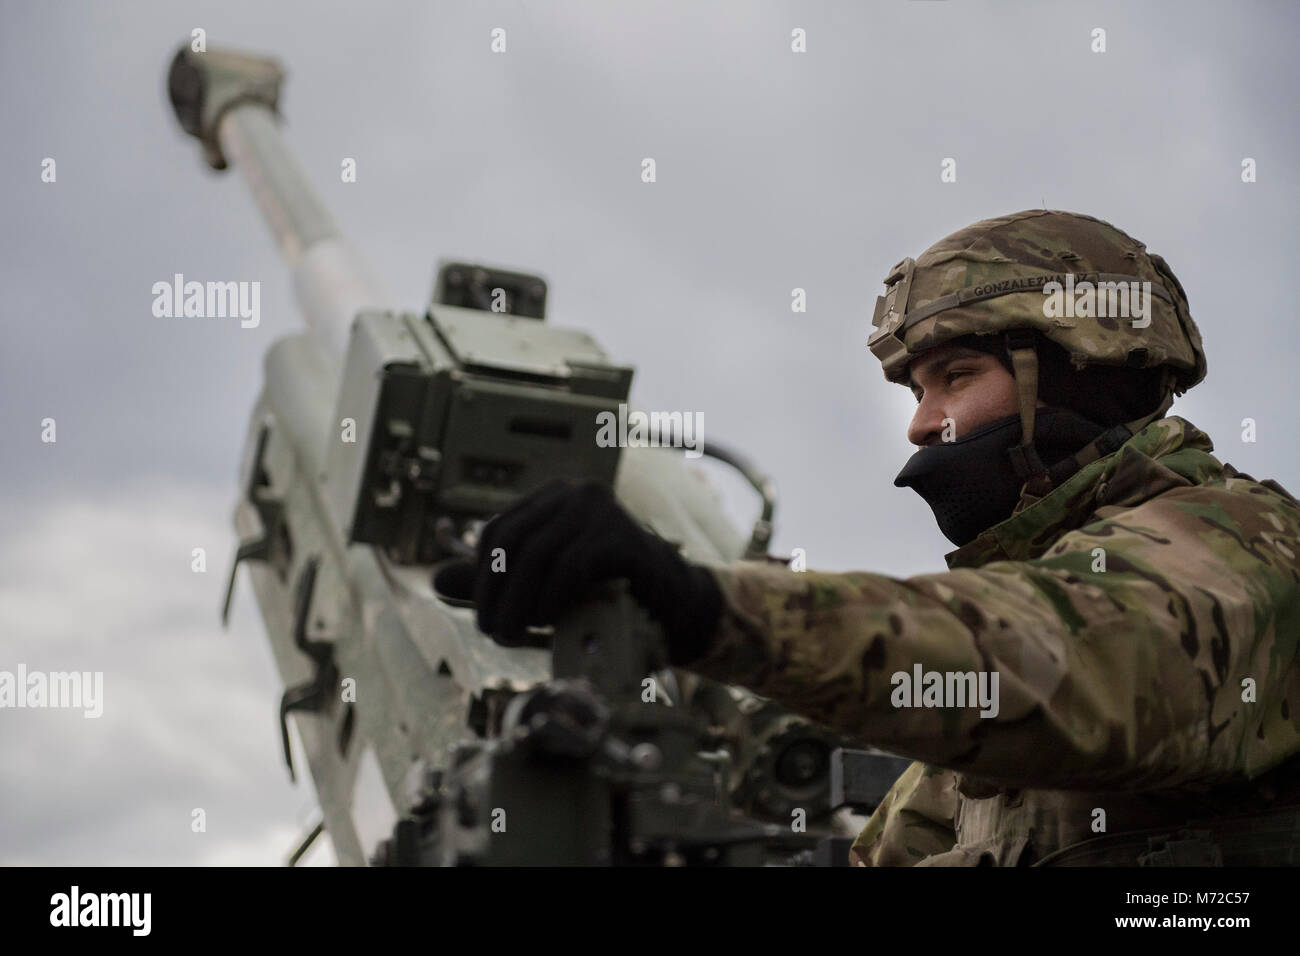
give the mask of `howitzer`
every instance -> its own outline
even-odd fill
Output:
[[[240,539],[221,614],[227,617],[238,567],[247,567],[285,689],[280,706],[280,734],[291,779],[296,774],[288,722],[293,717],[323,817],[289,860],[293,864],[324,831],[340,863],[555,864],[811,862],[844,855],[832,813],[840,805],[869,811],[907,761],[843,749],[840,738],[738,688],[727,688],[666,667],[662,636],[618,584],[608,586],[530,646],[503,648],[476,629],[461,579],[483,523],[556,476],[608,483],[627,510],[698,562],[717,563],[765,556],[774,502],[772,486],[741,457],[711,444],[705,451],[737,467],[759,491],[764,507],[747,542],[722,515],[715,496],[672,455],[656,447],[604,447],[594,439],[598,414],[626,405],[633,369],[613,363],[588,335],[546,322],[546,282],[537,275],[443,260],[425,312],[397,311],[312,190],[281,137],[277,122],[283,74],[276,62],[232,53],[180,50],[170,66],[169,94],[182,128],[200,140],[212,168],[240,167],[278,242],[309,329],[277,340],[265,354],[265,384],[253,409],[234,520]]]

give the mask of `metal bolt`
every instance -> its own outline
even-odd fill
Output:
[[[631,762],[640,769],[650,771],[658,769],[662,762],[662,753],[658,747],[648,742],[643,742],[633,747],[630,754]]]

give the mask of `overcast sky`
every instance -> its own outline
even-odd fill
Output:
[[[948,544],[921,498],[891,482],[907,457],[911,395],[886,383],[865,344],[880,282],[892,264],[977,219],[1045,205],[1111,220],[1167,259],[1185,286],[1209,356],[1209,377],[1172,409],[1212,435],[1221,461],[1300,489],[1294,408],[1299,331],[1291,303],[1298,261],[1297,7],[1294,3],[714,2],[266,3],[0,2],[0,269],[4,331],[0,358],[0,668],[104,671],[104,715],[0,709],[0,863],[280,863],[313,812],[310,786],[288,783],[274,718],[281,689],[251,592],[241,575],[230,632],[216,620],[230,554],[238,461],[268,344],[299,327],[286,271],[240,177],[209,171],[166,104],[165,71],[177,47],[202,26],[210,44],[276,55],[286,67],[287,139],[332,211],[404,309],[424,305],[438,257],[464,257],[542,273],[550,280],[549,321],[588,330],[615,360],[637,366],[632,398],[640,408],[703,412],[706,435],[748,452],[781,487],[774,551],[805,548],[811,567],[909,574],[941,570]],[[153,317],[151,286],[179,272],[194,280],[260,280],[262,324]],[[755,503],[731,482],[729,510],[746,516]],[[358,182],[339,182],[342,158],[357,159]],[[507,30],[507,53],[489,52],[492,28]],[[957,159],[957,183],[939,182],[944,157]],[[207,573],[190,571],[192,548],[207,549]],[[808,312],[790,312],[793,288],[807,289]],[[640,182],[642,158],[656,159],[658,182]],[[790,52],[792,29],[807,30],[807,53]],[[193,808],[206,809],[207,833],[190,832]],[[1256,160],[1258,182],[1241,182],[1243,158]],[[1257,442],[1240,440],[1244,417],[1257,421]],[[57,442],[41,442],[44,418],[56,420]],[[56,160],[57,181],[41,182],[44,158]],[[1106,30],[1106,52],[1091,52],[1096,27]]]

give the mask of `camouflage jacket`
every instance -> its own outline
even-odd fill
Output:
[[[866,572],[803,573],[750,561],[714,569],[727,603],[710,652],[690,669],[753,691],[848,736],[917,761],[900,777],[853,846],[855,864],[1021,865],[1093,837],[1300,802],[1300,787],[1274,783],[1300,751],[1300,562],[1300,504],[1274,481],[1258,482],[1216,459],[1206,434],[1177,416],[1156,420],[1113,454],[1091,463],[1042,498],[1023,497],[1012,516],[946,557],[950,571],[898,579]],[[912,675],[921,672],[997,674],[998,713],[981,718],[979,706],[922,706],[897,694],[899,674]]]

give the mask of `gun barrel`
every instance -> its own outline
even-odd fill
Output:
[[[240,169],[277,242],[291,272],[295,294],[306,321],[323,344],[339,356],[345,351],[352,319],[360,309],[385,307],[392,302],[361,255],[346,241],[285,142],[277,121],[279,89],[284,75],[276,61],[214,50],[198,54],[183,47],[174,58],[169,77],[169,94],[181,126],[203,143],[208,164],[222,170],[232,163]]]
[[[248,102],[231,107],[222,117],[218,130],[222,152],[243,174],[289,265],[295,266],[306,249],[320,241],[340,237],[339,229],[328,211],[316,196],[284,140],[272,111],[260,103]]]

